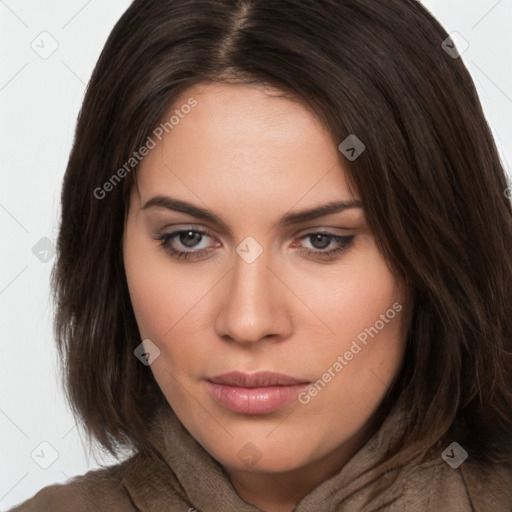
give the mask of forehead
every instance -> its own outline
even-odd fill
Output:
[[[254,85],[228,84],[200,84],[189,89],[176,99],[164,117],[160,130],[156,132],[160,137],[152,136],[156,144],[139,166],[137,179],[142,199],[158,194],[182,195],[183,199],[201,199],[206,205],[214,202],[218,205],[227,200],[239,202],[240,212],[250,207],[267,208],[273,204],[275,209],[280,203],[285,210],[307,196],[312,200],[348,200],[354,197],[348,191],[343,161],[335,142],[320,120],[299,101],[284,96],[281,91]]]

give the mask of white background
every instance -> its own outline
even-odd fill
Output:
[[[73,418],[64,402],[52,333],[52,307],[49,288],[49,276],[54,257],[43,263],[31,250],[44,236],[54,243],[58,232],[60,188],[72,141],[76,119],[90,75],[108,34],[129,4],[129,0],[0,0],[0,226],[2,237],[0,276],[0,299],[2,347],[0,374],[0,510],[5,510],[26,499],[45,486],[97,467],[95,459],[87,454],[78,434]],[[424,0],[423,4],[434,14],[449,32],[456,31],[470,44],[462,57],[473,77],[506,168],[510,174],[512,159],[512,30],[512,0]],[[46,38],[44,48],[58,43],[57,51],[44,60],[30,46],[40,44],[42,31],[47,31],[56,42]],[[39,443],[46,441],[60,455],[48,469],[41,468],[30,456],[42,462],[51,460],[52,449]],[[114,463],[112,459],[105,457],[98,462]]]

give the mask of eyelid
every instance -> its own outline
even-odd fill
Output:
[[[333,236],[348,236],[352,235],[354,230],[351,230],[347,228],[321,227],[318,228],[312,227],[301,230],[291,238],[294,240],[299,240],[311,235],[316,234],[323,234]]]
[[[175,235],[182,232],[191,231],[198,232],[211,238],[219,238],[208,228],[204,226],[192,224],[183,224],[185,225],[177,224],[167,225],[154,231],[153,236],[156,238],[166,235],[166,236]]]
[[[218,237],[214,235],[208,230],[202,227],[195,227],[189,226],[189,227],[174,229],[169,233],[163,233],[170,238],[176,237],[181,233],[190,231],[198,233],[204,237],[208,237],[212,240],[212,244],[209,249],[217,248],[222,242],[218,241]],[[208,249],[203,249],[192,249],[185,252],[198,252],[204,250],[209,250]]]
[[[300,236],[295,235],[294,240],[300,241],[305,240],[314,235],[324,235],[331,239],[333,239],[339,244],[337,248],[326,250],[318,250],[301,247],[295,250],[300,254],[304,254],[306,258],[322,263],[329,263],[338,260],[348,250],[353,247],[356,234],[346,235],[336,234],[326,228],[318,228],[317,230],[313,229]],[[182,260],[199,261],[207,259],[207,255],[211,254],[217,248],[223,244],[220,242],[214,247],[209,247],[197,249],[184,250],[174,249],[170,243],[172,239],[187,231],[191,231],[207,237],[214,238],[203,227],[199,228],[189,226],[176,229],[170,233],[163,233],[155,238],[160,241],[160,246],[168,253],[170,257],[176,260]]]
[[[200,233],[205,234],[211,238],[215,238],[218,239],[219,237],[213,234],[210,228],[201,225],[191,224],[175,224],[171,225],[167,225],[156,231],[155,238],[164,235],[174,235],[184,231],[196,231]],[[353,230],[346,228],[341,228],[327,227],[323,226],[318,228],[312,227],[303,229],[299,232],[290,237],[293,241],[300,240],[308,236],[321,233],[322,234],[334,236],[350,236]],[[171,229],[171,231],[167,231],[167,229]]]

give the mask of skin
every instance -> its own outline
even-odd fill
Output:
[[[304,210],[334,201],[359,199],[349,191],[345,172],[346,160],[318,118],[299,102],[280,96],[274,89],[237,84],[202,84],[193,87],[173,103],[177,109],[192,96],[199,103],[152,149],[139,166],[126,218],[123,249],[127,281],[142,340],[150,339],[162,351],[150,368],[173,410],[190,433],[225,469],[236,491],[244,500],[270,512],[288,512],[304,496],[342,468],[374,432],[370,419],[398,372],[404,354],[403,313],[399,313],[304,406],[296,400],[275,412],[256,416],[232,412],[222,407],[207,391],[204,378],[235,370],[251,373],[264,370],[282,373],[315,383],[349,347],[358,334],[373,325],[397,301],[405,307],[403,289],[378,250],[361,208],[354,208],[293,225],[280,225],[278,220],[286,213]],[[212,211],[222,219],[232,232],[217,224],[160,207],[142,208],[149,199],[160,193]],[[170,244],[178,251],[211,250],[196,259],[176,259],[169,254],[157,236],[194,228],[207,230],[209,234],[186,246],[178,235]],[[302,237],[322,231],[344,236],[355,235],[352,246],[330,258],[317,260],[305,251],[323,252],[340,247],[334,238],[315,245],[315,237]],[[235,250],[250,235],[264,250],[252,263],[247,263]],[[236,454],[250,441],[262,457],[250,467]]]

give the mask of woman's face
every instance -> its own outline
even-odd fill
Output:
[[[368,437],[369,419],[385,395],[400,366],[404,349],[402,287],[391,273],[376,246],[358,199],[348,191],[343,156],[318,119],[299,103],[275,95],[275,91],[256,86],[215,84],[191,87],[173,106],[181,113],[160,137],[139,166],[136,186],[132,187],[124,237],[124,258],[131,299],[141,335],[161,351],[149,367],[166,398],[185,427],[211,455],[230,471],[287,472],[330,460],[333,466],[350,457]],[[307,214],[332,203],[346,203],[347,208],[334,208],[319,215]],[[266,376],[251,379],[260,372],[278,373],[285,377]]]

